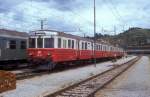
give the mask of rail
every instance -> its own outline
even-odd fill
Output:
[[[135,58],[127,62],[120,65],[118,65],[102,73],[96,75],[80,82],[73,85],[72,85],[60,90],[53,93],[45,96],[46,97],[93,97],[93,96],[95,93],[96,92],[107,84],[111,82],[111,81],[122,73],[135,63],[137,61],[141,58],[140,57],[136,57],[138,58]]]

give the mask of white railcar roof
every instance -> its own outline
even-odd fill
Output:
[[[31,36],[35,36],[39,35],[48,36],[54,35],[63,37],[75,39],[84,41],[93,42],[95,42],[91,39],[85,38],[80,36],[74,35],[67,33],[62,32],[64,31],[49,30],[34,30],[36,31],[32,31],[28,34]],[[106,43],[102,41],[96,41],[97,44],[107,45],[112,47],[116,47],[108,43]]]
[[[28,33],[24,32],[20,32],[11,30],[4,29],[0,29],[0,37],[4,37],[13,38],[22,38],[27,39],[28,37]]]

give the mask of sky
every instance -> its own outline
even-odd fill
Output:
[[[40,20],[44,20],[44,29],[50,29],[67,32],[68,33],[77,34],[83,36],[84,34],[90,36],[94,35],[93,34],[93,1],[95,0],[0,0],[0,28],[4,28],[13,30],[29,32],[29,31],[36,30],[40,29]],[[98,33],[114,35],[116,31],[117,34],[123,32],[123,30],[126,30],[130,28],[128,27],[133,27],[150,28],[150,1],[148,0],[96,0],[96,32]]]

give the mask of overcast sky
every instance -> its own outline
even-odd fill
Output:
[[[0,0],[0,28],[4,28],[16,30],[21,31],[29,31],[37,29],[40,29],[40,19],[44,19],[46,20],[44,24],[46,29],[55,29],[55,30],[71,32],[71,33],[83,35],[84,33],[87,35],[93,35],[93,0]],[[150,1],[148,0],[96,0],[96,13],[97,31],[98,33],[102,33],[102,28],[104,29],[103,34],[114,34],[114,26],[116,26],[116,29],[117,33],[123,32],[122,31],[124,27],[125,30],[131,27],[138,27],[149,28],[150,26]]]

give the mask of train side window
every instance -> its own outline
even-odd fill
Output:
[[[76,42],[76,49],[79,49],[80,48],[78,39]]]
[[[9,43],[9,48],[12,49],[16,49],[16,41],[14,40],[10,40]]]
[[[87,42],[85,42],[85,50],[87,50]]]
[[[102,46],[100,44],[100,50],[102,50]]]
[[[68,40],[68,48],[71,48],[71,40]]]
[[[61,38],[58,38],[58,48],[61,48]]]
[[[84,50],[84,42],[82,42],[82,50]]]
[[[97,50],[97,44],[95,44],[95,50]]]
[[[96,44],[94,44],[94,50],[96,50]]]
[[[35,38],[30,38],[29,41],[29,48],[35,48]]]
[[[102,51],[104,51],[104,45],[102,45]]]
[[[20,49],[26,49],[26,41],[21,41],[20,44]]]
[[[91,48],[90,43],[87,43],[87,50],[91,50]]]
[[[93,50],[94,50],[93,43],[91,43],[92,49]]]
[[[72,40],[72,49],[74,49],[74,40]]]
[[[47,38],[43,39],[45,40],[44,44],[45,48],[54,48],[54,38]]]
[[[65,40],[63,40],[63,48],[67,48],[67,41]]]

